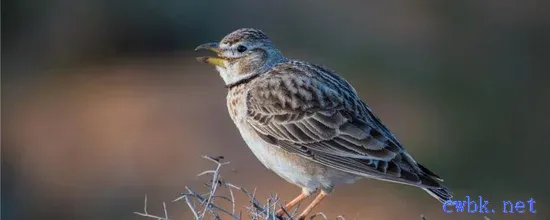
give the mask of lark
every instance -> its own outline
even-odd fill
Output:
[[[320,192],[315,198],[295,219],[304,219],[338,184],[353,183],[360,179],[369,178],[419,187],[443,203],[453,197],[451,191],[440,183],[444,181],[436,174],[415,161],[393,134],[358,96],[354,88],[343,78],[332,70],[312,63],[286,58],[275,46],[265,33],[257,29],[245,28],[230,33],[219,42],[203,44],[196,48],[215,52],[218,56],[198,57],[199,61],[214,65],[228,89],[227,102],[229,114],[249,148],[261,163],[287,181],[300,187],[303,192],[276,213],[280,216],[314,193]]]

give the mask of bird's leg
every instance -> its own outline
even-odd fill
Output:
[[[307,207],[304,210],[296,219],[303,220],[304,220],[307,215],[329,194],[327,192],[321,191],[311,204]]]
[[[304,192],[303,192],[294,199],[285,205],[283,211],[283,208],[279,209],[276,213],[277,216],[282,217],[285,213],[284,209],[285,210],[288,211],[294,207],[299,203],[305,199],[310,195],[308,194]]]

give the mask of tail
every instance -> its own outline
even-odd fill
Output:
[[[443,203],[453,198],[453,195],[451,191],[447,188],[445,187],[441,187],[443,188],[421,188],[424,190],[433,197],[435,198],[442,203]]]
[[[443,182],[443,179],[423,166],[419,164],[418,163],[419,168],[428,176],[433,179],[438,181],[437,185],[439,185],[438,187],[422,188],[424,190],[430,195],[435,198],[442,203],[452,199],[453,197],[453,193],[447,187],[443,186],[440,182]]]

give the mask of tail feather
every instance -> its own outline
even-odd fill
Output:
[[[426,168],[420,164],[417,164],[418,166],[424,174],[426,174],[428,178],[433,180],[440,181],[436,184],[440,186],[438,187],[422,188],[424,190],[433,197],[435,198],[442,203],[449,200],[453,198],[453,194],[452,193],[447,187],[443,186],[440,182],[443,182],[443,179],[436,174]]]
[[[421,188],[424,190],[433,197],[435,198],[442,203],[444,203],[444,202],[452,199],[453,198],[453,194],[452,193],[448,188],[444,187],[440,188]]]
[[[423,172],[429,176],[433,178],[439,180],[437,181],[443,182],[444,180],[439,176],[428,169],[426,168],[422,165],[418,163],[417,164],[418,166],[422,171]]]

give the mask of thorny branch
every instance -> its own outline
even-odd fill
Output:
[[[266,201],[265,205],[256,199],[255,195],[256,189],[251,193],[247,190],[239,186],[229,182],[224,181],[221,177],[220,170],[223,166],[229,164],[229,162],[221,162],[224,158],[223,156],[217,157],[203,156],[203,158],[216,164],[216,168],[212,170],[207,170],[198,174],[198,177],[208,175],[212,175],[211,184],[209,184],[209,192],[201,194],[194,191],[186,186],[185,188],[186,192],[182,193],[179,197],[173,200],[172,202],[184,201],[190,210],[195,220],[205,220],[209,216],[214,219],[218,220],[222,219],[221,215],[225,215],[234,220],[242,220],[242,211],[237,212],[234,190],[238,190],[248,197],[250,205],[244,207],[251,220],[279,220],[275,213],[281,207],[285,214],[284,218],[287,220],[295,220],[294,217],[299,207],[295,208],[291,215],[280,203],[278,195],[272,195]],[[166,207],[166,203],[163,202],[164,217],[159,216],[148,213],[147,207],[147,196],[145,196],[143,212],[134,212],[135,214],[149,218],[159,220],[170,220]],[[216,203],[216,199],[221,199],[227,201],[231,204],[231,210],[227,210],[223,208]],[[324,213],[320,212],[311,216],[309,220],[319,219],[328,220],[327,216]],[[219,189],[225,189],[229,192],[230,198],[223,196],[217,195]],[[337,216],[336,220],[345,220],[343,216]],[[427,220],[422,214],[421,220]]]
[[[164,202],[163,201],[164,217],[157,216],[149,214],[147,210],[147,196],[146,194],[144,201],[144,208],[143,213],[137,212],[133,212],[136,214],[142,216],[159,220],[169,220],[166,207],[166,203]]]

